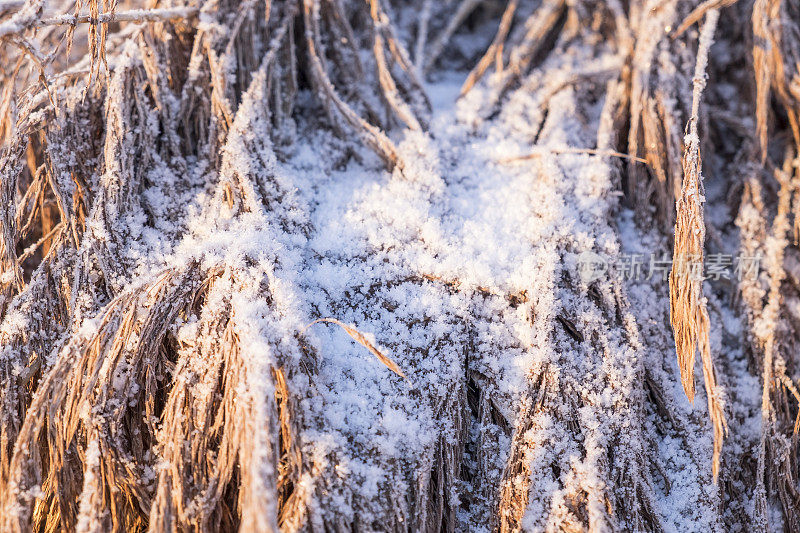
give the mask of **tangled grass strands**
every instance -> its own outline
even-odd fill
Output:
[[[0,530],[5,531],[262,531],[389,530],[606,531],[708,530],[800,529],[798,481],[800,254],[789,233],[800,234],[800,178],[794,165],[800,143],[799,0],[655,2],[416,0],[194,0],[144,4],[123,0],[63,2],[0,0],[0,202],[0,375]],[[588,282],[575,265],[588,252],[618,266],[627,254],[662,254],[672,247],[677,260],[669,279],[632,280],[614,268]],[[768,261],[757,277],[700,281],[681,256],[707,267],[735,252]],[[710,417],[706,421],[683,396],[693,398],[699,350]],[[350,339],[328,330],[317,344],[307,328],[319,322],[337,325]],[[354,364],[365,347],[382,365]],[[415,383],[404,387],[380,365]],[[380,347],[361,325],[380,333]],[[772,159],[786,154],[777,173]]]

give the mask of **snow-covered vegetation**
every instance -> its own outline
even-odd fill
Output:
[[[800,0],[0,0],[0,532],[237,531],[800,531],[800,156]]]

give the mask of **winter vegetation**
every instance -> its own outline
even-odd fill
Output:
[[[800,0],[0,0],[0,501],[0,532],[541,531],[800,531]]]

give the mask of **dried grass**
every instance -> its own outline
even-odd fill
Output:
[[[455,35],[479,13],[497,13],[497,33],[464,82],[461,95],[469,99],[482,83],[485,118],[499,114],[513,90],[540,90],[543,126],[551,96],[568,89],[589,101],[604,96],[596,148],[534,148],[529,154],[497,162],[505,164],[559,154],[585,154],[611,158],[640,223],[674,231],[675,268],[669,278],[671,321],[684,391],[693,401],[695,356],[700,351],[713,438],[711,474],[728,482],[744,475],[721,468],[726,416],[710,341],[711,321],[702,283],[680,259],[702,264],[706,248],[701,154],[728,149],[712,137],[731,126],[748,146],[735,162],[746,177],[729,191],[738,204],[742,253],[767,257],[766,284],[745,277],[737,285],[753,366],[762,379],[761,422],[754,481],[758,525],[767,529],[770,505],[779,502],[788,530],[800,527],[797,454],[800,394],[795,383],[797,332],[786,304],[798,295],[784,266],[800,236],[800,178],[794,160],[800,148],[800,43],[796,0],[756,0],[752,7],[726,0],[652,6],[648,3],[542,1],[534,5],[512,0],[506,3],[408,1],[419,11],[413,64],[401,40],[410,32],[396,26],[395,2],[320,0],[270,2],[222,0],[138,9],[126,2],[92,0],[53,6],[59,13],[44,12],[44,1],[0,1],[0,201],[7,207],[0,215],[0,528],[4,531],[242,530],[263,531],[359,527],[340,511],[309,507],[349,481],[324,471],[303,446],[305,394],[314,395],[315,356],[299,330],[292,330],[267,364],[250,358],[232,295],[254,282],[267,303],[267,319],[279,322],[269,285],[230,265],[189,262],[138,282],[134,263],[122,251],[131,239],[126,220],[149,217],[141,196],[160,171],[185,178],[189,159],[206,161],[208,173],[219,175],[217,195],[236,216],[282,204],[286,195],[264,193],[257,178],[234,170],[225,145],[247,125],[237,124],[237,110],[248,97],[262,104],[278,159],[313,113],[323,115],[311,125],[356,138],[401,175],[407,165],[388,131],[395,126],[425,132],[431,113],[420,78],[447,55]],[[619,435],[618,442],[594,442],[599,453],[586,461],[598,483],[586,486],[573,471],[553,476],[559,490],[536,523],[550,528],[656,530],[662,527],[653,477],[669,477],[646,452],[648,408],[683,436],[689,431],[666,397],[664,384],[640,368],[635,396],[612,410],[583,395],[579,379],[612,379],[546,367],[529,369],[529,386],[513,418],[499,408],[495,379],[468,366],[461,387],[436,408],[453,435],[439,440],[411,476],[392,458],[390,480],[413,477],[413,491],[392,493],[382,503],[387,528],[454,531],[460,523],[449,490],[462,483],[475,485],[474,506],[486,506],[489,526],[498,531],[519,531],[537,495],[532,461],[556,450],[531,439],[548,419],[578,443],[593,434],[577,413],[590,412]],[[741,108],[708,94],[724,110],[710,118],[700,105],[712,36],[722,7],[752,17],[754,95],[743,91]],[[635,352],[643,349],[624,302],[622,281],[610,280],[596,307]],[[621,65],[550,77],[575,43],[617,50]],[[568,318],[534,316],[530,318],[573,333],[559,341],[608,346],[602,331],[584,331]],[[340,327],[395,374],[409,381],[400,366],[356,328],[331,317],[317,319]],[[427,277],[449,290],[521,304],[528,299]],[[186,341],[175,334],[179,323],[197,319],[197,337]],[[587,302],[593,298],[565,280],[564,298]],[[670,11],[675,29],[654,28],[659,10]],[[717,34],[729,44],[740,35],[722,26]],[[782,169],[772,169],[771,154],[786,153]],[[287,231],[305,233],[307,227],[286,221]],[[257,156],[263,139],[244,146]],[[698,40],[691,27],[705,17]],[[492,466],[499,456],[506,457],[500,472]],[[187,184],[177,179],[176,198]],[[469,427],[472,408],[477,432]]]
[[[385,355],[379,350],[368,340],[367,336],[353,327],[333,318],[321,318],[316,320],[305,327],[307,328],[314,324],[321,323],[329,323],[337,325],[341,328],[354,340],[366,348],[382,363],[393,372],[410,383],[408,379],[397,364],[392,359]]]
[[[262,378],[241,349],[231,305],[212,312],[204,306],[224,270],[202,269],[195,262],[133,290],[127,288],[132,266],[124,255],[127,217],[140,213],[142,188],[152,179],[148,173],[168,160],[171,172],[186,173],[186,155],[219,152],[254,71],[269,83],[264,93],[276,144],[291,142],[299,76],[319,85],[320,105],[328,110],[333,128],[357,130],[391,166],[400,165],[393,146],[381,129],[392,124],[394,114],[411,128],[425,128],[427,105],[418,79],[379,1],[358,9],[338,2],[291,2],[260,9],[258,1],[237,5],[224,2],[143,10],[95,0],[71,14],[43,17],[41,3],[26,3],[0,25],[0,38],[20,51],[0,58],[14,67],[3,79],[1,189],[8,206],[2,221],[2,308],[29,316],[33,330],[8,326],[2,337],[14,356],[3,359],[2,421],[0,471],[4,531],[175,529],[271,531],[279,527],[298,529],[305,521],[306,500],[300,480],[304,465],[297,437],[302,422],[290,384],[299,367],[279,365],[270,368],[274,398],[242,397]],[[64,38],[72,42],[73,34],[87,37],[86,55],[59,66],[65,73],[30,84],[25,63],[42,73],[63,59],[55,53]],[[192,315],[200,316],[201,336],[192,346],[179,346],[170,328]],[[233,31],[223,37],[212,25],[195,30],[200,10],[208,21],[234,19]],[[53,45],[52,53],[32,54],[26,43],[39,37],[41,46]],[[386,113],[359,96],[372,92],[382,96]],[[370,39],[371,65],[358,48],[362,34]],[[245,193],[240,180],[225,181],[239,202]],[[79,328],[86,316],[96,316],[97,330]],[[372,347],[390,369],[405,377],[396,364]],[[364,90],[340,94],[341,86],[357,82]],[[295,39],[295,26],[305,26],[306,40]],[[348,49],[329,44],[348,35]],[[374,76],[342,77],[372,68]],[[264,461],[278,465],[274,472],[261,472]],[[122,37],[109,33],[113,23],[122,25]],[[350,26],[352,20],[369,22],[356,30]],[[256,454],[269,449],[271,459]],[[352,17],[351,8],[367,17]]]
[[[701,33],[694,79],[694,92],[686,152],[684,156],[684,177],[681,196],[677,204],[673,264],[669,277],[670,293],[670,318],[674,335],[683,388],[690,401],[694,400],[694,372],[695,352],[699,350],[703,364],[703,372],[709,412],[714,434],[714,446],[712,470],[715,483],[718,477],[723,438],[727,430],[721,393],[718,387],[711,351],[709,336],[710,323],[703,291],[703,276],[702,272],[705,238],[705,226],[703,215],[704,190],[702,184],[698,125],[699,102],[704,87],[709,50],[720,14],[714,10],[708,10]]]

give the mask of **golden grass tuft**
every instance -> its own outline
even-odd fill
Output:
[[[703,295],[703,260],[705,241],[705,224],[703,216],[703,192],[701,172],[700,142],[697,124],[700,97],[705,84],[705,74],[709,50],[719,15],[716,10],[709,10],[702,28],[695,72],[692,112],[683,163],[684,173],[681,195],[677,203],[673,260],[673,267],[669,276],[670,298],[670,315],[683,387],[688,399],[693,402],[695,394],[694,375],[695,354],[698,349],[701,355],[708,407],[714,435],[714,445],[712,471],[715,483],[718,477],[723,438],[727,429],[724,414],[721,392],[718,387],[710,348],[709,331],[710,327],[706,301]]]

